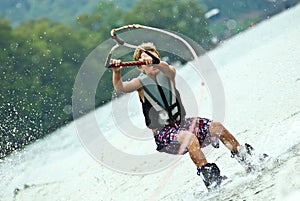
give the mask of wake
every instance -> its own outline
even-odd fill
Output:
[[[228,178],[230,181],[217,190],[209,193],[205,188],[200,188],[200,180],[198,185],[187,191],[183,189],[179,192],[170,194],[166,196],[161,200],[166,201],[177,200],[180,198],[187,201],[200,200],[208,201],[215,200],[223,201],[234,200],[262,200],[266,201],[271,200],[283,200],[294,201],[294,194],[299,197],[298,191],[290,191],[296,187],[294,186],[299,186],[300,182],[296,181],[296,177],[300,178],[300,141],[299,137],[300,131],[300,121],[295,121],[294,123],[288,122],[293,119],[288,118],[279,126],[274,126],[269,132],[279,131],[272,139],[272,143],[265,141],[264,152],[269,155],[268,160],[261,162],[258,157],[262,152],[255,150],[255,156],[257,159],[254,163],[257,167],[256,171],[248,173],[243,169],[235,168],[240,165],[237,163],[232,167],[233,173]],[[192,193],[189,196],[186,192]],[[288,126],[291,129],[287,129]],[[284,124],[287,126],[282,126]]]

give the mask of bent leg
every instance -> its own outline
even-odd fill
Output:
[[[190,157],[197,167],[197,168],[201,168],[203,165],[207,164],[207,161],[205,156],[201,149],[199,142],[197,138],[194,134],[187,131],[180,131],[179,135],[178,136],[178,141],[181,145],[181,147],[179,151],[180,152],[186,148],[187,148],[189,153]]]
[[[237,152],[240,145],[236,138],[219,122],[211,122],[209,129],[211,136],[215,136],[219,138],[222,142],[230,151]]]
[[[190,155],[190,157],[197,167],[197,175],[201,176],[202,179],[205,185],[209,191],[218,188],[225,177],[221,176],[220,174],[220,170],[216,164],[214,163],[208,163],[206,158],[203,152],[202,152],[200,144],[198,138],[192,133],[188,131],[180,131],[178,135],[177,139],[181,146],[179,150],[179,154],[187,148]]]

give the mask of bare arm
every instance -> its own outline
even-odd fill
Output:
[[[172,80],[174,81],[175,79],[176,71],[174,67],[170,65],[166,62],[161,60],[159,64],[153,64],[153,61],[151,57],[145,54],[141,56],[144,57],[139,59],[139,60],[145,62],[146,64],[147,65],[142,65],[142,67],[145,71],[147,68],[147,66],[153,66],[153,67],[158,69],[159,70]]]
[[[131,92],[135,91],[140,88],[142,87],[142,86],[138,78],[135,78],[130,81],[127,81],[123,82],[121,73],[122,67],[114,67],[113,70],[113,77],[112,77],[114,89],[118,92],[128,93]],[[111,61],[116,63],[121,62],[118,60],[116,61]]]
[[[158,69],[168,77],[172,80],[175,80],[176,71],[174,67],[163,61],[162,60],[159,64],[155,64],[154,67]]]

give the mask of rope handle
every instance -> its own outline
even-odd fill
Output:
[[[137,24],[133,24],[131,25],[127,25],[117,28],[112,29],[110,34],[112,38],[116,43],[120,45],[124,45],[125,41],[118,37],[116,33],[122,30],[131,29],[136,29],[141,28],[141,25]]]
[[[141,49],[152,58],[153,62],[153,64],[158,64],[160,63],[160,59],[155,56],[150,52],[139,47],[134,45],[128,44],[122,39],[118,37],[116,33],[122,30],[131,29],[136,29],[144,27],[138,24],[133,24],[131,25],[127,25],[117,28],[112,29],[110,33],[110,34],[112,38],[116,43],[116,44],[111,50],[107,57],[105,64],[105,67],[108,68],[113,67],[117,67],[113,64],[110,64],[110,60],[113,52],[118,46],[126,46],[132,48],[139,48]],[[120,66],[128,66],[145,65],[145,62],[139,61],[129,61],[127,62],[121,62]]]
[[[145,62],[141,61],[128,61],[126,62],[121,62],[120,65],[117,66],[134,66],[145,65]],[[110,68],[117,67],[115,64],[111,64],[106,68]]]

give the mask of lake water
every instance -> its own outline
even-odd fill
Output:
[[[205,191],[205,187],[197,176],[195,168],[188,156],[174,157],[156,152],[152,134],[145,126],[137,94],[133,93],[103,107],[75,121],[27,147],[23,151],[14,154],[0,163],[0,201],[17,200],[106,200],[192,200],[200,197],[203,200],[210,200],[198,194]],[[201,65],[211,65],[216,70],[206,74],[206,79],[221,79],[201,88],[198,71],[187,66],[178,70],[179,78],[177,86],[182,92],[183,99],[189,116],[200,115],[219,120],[243,142],[249,142],[259,151],[267,152],[275,158],[280,158],[281,162],[277,172],[271,168],[269,173],[259,183],[243,193],[243,189],[237,188],[236,194],[232,195],[233,189],[223,191],[223,196],[217,200],[235,199],[260,200],[293,200],[293,195],[299,193],[299,171],[293,167],[300,160],[293,147],[299,145],[300,125],[300,26],[297,19],[300,19],[300,7],[298,6],[259,24],[225,42],[201,59]],[[211,148],[204,149],[209,161],[216,161],[225,174],[234,178],[242,169],[230,156],[230,152],[222,147],[215,151]],[[251,178],[247,177],[239,180],[238,184],[246,185]],[[263,184],[273,183],[261,193],[258,193]],[[124,114],[129,118],[124,118],[117,115]],[[284,186],[281,182],[290,183]],[[289,176],[292,172],[294,177]],[[220,93],[216,93],[217,88]]]

